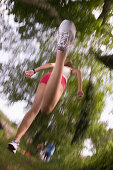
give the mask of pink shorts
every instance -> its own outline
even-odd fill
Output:
[[[41,78],[40,83],[48,84],[47,83],[51,74],[51,72],[50,72],[46,74]],[[61,84],[62,84],[64,91],[66,87],[66,80],[64,76],[62,76]]]

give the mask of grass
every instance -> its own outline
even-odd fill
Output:
[[[48,163],[41,161],[40,157],[32,156],[27,157],[29,156],[24,155],[19,151],[18,150],[16,154],[14,154],[10,151],[7,148],[8,144],[11,140],[12,139],[7,139],[6,136],[5,129],[1,130],[0,131],[0,170],[63,170],[64,168],[59,167],[57,160],[52,160]],[[15,124],[9,121],[5,115],[0,111],[0,120],[5,120],[6,123],[15,129],[14,132],[14,134],[17,129],[17,125],[16,127]],[[24,148],[24,144],[20,143],[22,144],[21,147]],[[21,148],[20,149],[21,151]]]
[[[1,137],[3,138],[0,138],[0,169],[3,170],[60,170],[61,168],[57,167],[59,166],[54,164],[56,163],[50,162],[51,163],[42,162],[39,157],[30,156],[30,157],[24,155],[23,156],[21,152],[16,152],[18,153],[14,154],[7,149],[7,145],[9,141],[5,138]]]

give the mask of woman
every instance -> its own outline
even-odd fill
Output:
[[[41,79],[37,89],[34,101],[32,106],[25,116],[18,130],[14,141],[13,141],[8,144],[8,148],[14,153],[16,153],[20,140],[30,126],[33,121],[40,110],[44,113],[47,114],[51,113],[55,107],[63,93],[66,87],[66,83],[68,79],[72,74],[77,75],[78,79],[78,97],[83,97],[82,86],[81,74],[80,70],[74,69],[71,68],[69,62],[65,64],[65,61],[68,54],[74,42],[74,39],[76,31],[75,27],[72,21],[66,20],[64,20],[60,25],[59,30],[57,47],[56,62],[54,63],[49,63],[41,66],[35,69],[31,70],[25,72],[26,77],[29,78],[37,72],[41,70],[50,69],[48,68],[53,68],[53,71],[50,73],[48,73]]]

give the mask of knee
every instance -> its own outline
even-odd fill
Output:
[[[37,109],[33,107],[30,109],[30,113],[36,115],[38,114],[38,109]]]
[[[47,115],[50,114],[52,109],[49,107],[43,107],[42,105],[41,110],[41,112]]]

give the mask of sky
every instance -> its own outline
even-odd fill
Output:
[[[10,120],[17,123],[19,125],[21,121],[26,113],[26,110],[24,109],[27,103],[24,101],[19,101],[11,105],[7,105],[7,100],[4,98],[0,98],[0,109],[9,119]],[[113,128],[113,114],[111,113],[113,109],[113,103],[112,105],[113,98],[113,94],[112,96],[108,96],[106,100],[106,105],[102,114],[101,115],[100,121],[108,122],[107,123],[107,129],[112,128]],[[84,149],[82,151],[82,155],[87,156],[92,156],[92,154],[93,154],[91,150],[92,148],[93,147],[90,139],[86,139],[84,143]],[[8,20],[8,22],[11,27],[12,25],[15,30],[17,26],[18,28],[18,24],[14,22],[14,16],[12,15],[8,16],[7,13],[7,11],[5,11],[4,15],[6,23]],[[8,61],[9,55],[11,55],[7,53],[2,50],[0,50],[0,63]],[[98,12],[94,15],[97,17],[98,17],[99,13]],[[113,22],[113,17],[111,20],[112,24]],[[2,6],[2,10],[3,9],[6,7]],[[1,6],[0,9],[1,11]]]

